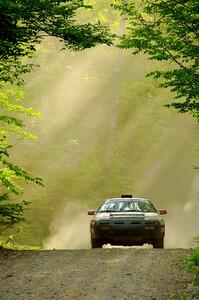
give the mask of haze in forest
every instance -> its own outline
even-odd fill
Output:
[[[54,39],[47,39],[41,46],[35,59],[42,66],[30,74],[25,92],[27,105],[34,106],[42,112],[42,119],[29,125],[31,131],[37,134],[39,140],[32,142],[22,142],[15,146],[15,158],[33,174],[44,178],[45,188],[27,186],[23,198],[32,202],[25,214],[27,221],[24,225],[25,233],[18,236],[18,242],[35,245],[43,244],[45,248],[90,248],[89,225],[90,218],[87,214],[87,209],[96,209],[104,199],[120,196],[125,193],[151,199],[158,208],[166,208],[169,214],[165,217],[166,225],[166,247],[190,247],[192,238],[198,233],[199,224],[198,191],[198,174],[194,168],[197,164],[197,128],[191,117],[176,113],[176,111],[164,108],[163,104],[170,102],[172,97],[169,91],[158,89],[156,81],[144,77],[146,73],[155,68],[155,63],[148,62],[144,56],[132,56],[129,52],[112,47],[100,46],[79,53],[60,51],[61,45]]]

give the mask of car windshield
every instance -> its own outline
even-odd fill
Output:
[[[140,199],[128,200],[119,199],[117,200],[109,200],[102,204],[103,205],[99,208],[98,212],[157,212],[157,211],[154,206],[150,201],[146,200],[138,200]]]

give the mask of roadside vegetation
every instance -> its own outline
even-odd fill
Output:
[[[197,237],[193,240],[195,240],[195,244],[197,245],[195,251],[191,254],[190,254],[189,258],[185,267],[185,269],[193,275],[193,283],[197,288],[198,296],[199,294],[199,237]]]

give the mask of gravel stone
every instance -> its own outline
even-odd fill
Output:
[[[109,299],[120,300],[179,300],[184,299],[189,300],[198,299],[195,290],[191,283],[191,275],[184,271],[182,267],[191,251],[188,249],[168,249],[162,250],[127,248],[111,248],[113,249],[67,250],[37,251],[0,251],[0,282],[1,300],[64,300],[82,299],[87,300],[105,300]]]

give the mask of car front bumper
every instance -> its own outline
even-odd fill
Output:
[[[154,240],[164,238],[165,232],[165,225],[160,223],[159,221],[131,220],[118,220],[113,222],[109,221],[98,221],[92,220],[90,226],[91,238],[95,239],[99,239],[103,241],[103,243],[110,243],[114,245],[142,245],[145,243],[153,243]]]

